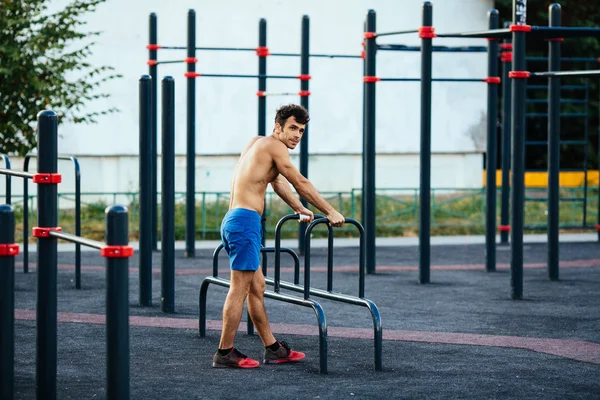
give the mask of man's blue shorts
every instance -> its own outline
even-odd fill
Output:
[[[230,260],[230,267],[232,270],[253,271],[258,270],[260,263],[260,253],[262,238],[262,231],[261,216],[257,211],[241,208],[236,208],[228,211],[225,216],[221,224],[221,235],[224,248],[228,255]]]

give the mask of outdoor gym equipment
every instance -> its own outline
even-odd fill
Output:
[[[148,114],[151,136],[149,143],[151,159],[151,212],[145,215],[151,215],[152,248],[156,250],[157,236],[157,147],[157,105],[158,65],[163,64],[184,63],[188,65],[184,75],[187,79],[187,107],[186,116],[187,120],[186,181],[186,237],[185,253],[187,257],[193,257],[195,253],[195,173],[196,151],[195,141],[196,129],[196,107],[195,103],[196,87],[196,78],[246,78],[258,80],[258,89],[256,93],[258,101],[258,135],[265,136],[267,128],[266,119],[266,96],[296,95],[300,97],[300,104],[308,109],[309,105],[308,96],[310,96],[309,85],[310,78],[309,63],[310,58],[346,59],[360,59],[361,55],[329,54],[310,54],[310,44],[309,40],[310,20],[308,16],[304,15],[301,22],[301,53],[271,52],[267,45],[267,21],[260,18],[259,27],[258,47],[202,47],[196,45],[196,15],[194,10],[189,10],[187,18],[187,46],[165,46],[158,44],[157,17],[155,13],[150,14],[149,23],[149,43],[146,47],[149,51],[149,74],[152,83],[149,92],[151,109]],[[207,51],[244,52],[254,52],[258,58],[258,74],[221,74],[196,72],[197,53]],[[267,57],[300,57],[300,75],[267,75]],[[300,80],[300,88],[298,92],[289,91],[273,92],[267,91],[267,79]],[[299,172],[308,178],[308,144],[309,138],[307,125],[300,146]],[[158,50],[163,51],[187,50],[187,58],[180,60],[158,60]],[[304,249],[303,241],[306,224],[302,222],[299,226],[299,248]],[[307,206],[306,200],[301,199],[303,205]]]
[[[526,104],[527,79],[534,77],[549,79],[549,103],[548,134],[549,138],[548,189],[548,275],[551,280],[558,279],[559,178],[560,139],[559,130],[560,96],[560,76],[600,76],[600,70],[560,71],[560,42],[563,38],[600,37],[600,28],[574,27],[560,27],[560,5],[552,4],[549,8],[550,27],[526,25],[526,0],[514,0],[513,6],[512,24],[507,28],[476,32],[436,34],[439,38],[482,38],[491,40],[512,38],[512,67],[507,77],[512,80],[511,91],[512,95],[511,110],[511,183],[511,223],[510,227],[511,243],[510,277],[511,295],[512,299],[523,299],[523,240],[524,218],[524,159],[526,114],[525,110]],[[549,71],[531,73],[526,70],[525,41],[527,37],[549,40]],[[431,12],[431,2],[424,2],[424,10]],[[429,269],[429,264],[421,267]]]
[[[364,83],[363,171],[362,214],[365,222],[366,250],[366,264],[368,273],[376,273],[375,261],[376,211],[375,161],[376,119],[375,99],[376,95],[376,82],[421,82],[421,139],[420,162],[419,237],[420,252],[419,271],[419,282],[427,284],[430,280],[431,193],[431,92],[432,82],[476,82],[488,84],[487,109],[487,150],[486,221],[486,271],[494,271],[496,262],[495,235],[496,185],[495,181],[496,159],[495,154],[496,130],[498,87],[501,81],[498,75],[498,43],[491,39],[487,47],[473,46],[453,47],[432,45],[432,39],[437,36],[432,25],[432,4],[426,1],[423,6],[423,26],[417,30],[377,33],[376,28],[376,14],[374,10],[370,10],[367,15],[364,36],[365,54]],[[432,78],[432,52],[480,53],[488,51],[488,72],[485,78]],[[376,73],[376,54],[378,50],[401,51],[421,51],[421,76],[413,78],[399,77],[378,77]],[[418,33],[421,40],[421,47],[394,44],[377,44],[376,39],[381,36],[411,34]],[[488,15],[490,29],[498,28],[499,20],[498,12],[494,9]]]
[[[37,227],[33,227],[33,236],[37,238],[38,253],[37,262],[36,361],[36,398],[56,399],[57,359],[57,238],[100,250],[100,255],[106,258],[106,271],[107,287],[106,291],[107,379],[107,398],[129,399],[129,342],[128,259],[134,252],[128,244],[128,212],[126,207],[115,205],[106,209],[106,243],[96,241],[65,233],[58,226],[58,203],[57,186],[62,180],[61,175],[57,173],[58,117],[54,111],[44,110],[39,113],[37,127],[38,132],[37,173],[0,168],[0,174],[29,179],[38,185],[37,207],[38,211]],[[0,324],[0,397],[6,400],[14,397],[14,258],[19,252],[18,244],[14,244],[15,234],[14,210],[8,205],[0,205]]]
[[[360,234],[359,263],[359,296],[352,296],[333,292],[333,229],[328,225],[328,254],[327,277],[327,290],[318,289],[310,286],[310,238],[313,229],[320,224],[328,224],[327,218],[321,215],[315,215],[315,219],[307,227],[305,240],[304,269],[304,280],[303,285],[299,285],[299,258],[293,250],[281,247],[281,227],[287,220],[299,220],[300,216],[295,214],[285,216],[277,222],[275,238],[275,248],[262,248],[261,253],[275,252],[274,279],[266,277],[266,263],[264,257],[262,267],[266,283],[273,287],[273,291],[265,291],[265,297],[303,306],[314,308],[319,328],[320,358],[320,372],[323,374],[327,373],[327,326],[324,312],[320,304],[311,299],[311,295],[331,300],[368,308],[373,321],[374,331],[374,366],[377,371],[382,371],[382,330],[380,314],[378,309],[374,302],[364,298],[365,268],[365,250],[364,229],[358,221],[347,217],[345,222],[356,226]],[[223,247],[222,243],[215,250],[213,254],[213,275],[204,278],[201,285],[199,297],[199,332],[202,337],[206,335],[206,302],[208,287],[211,283],[225,287],[230,287],[230,280],[218,277],[218,256]],[[291,254],[295,262],[294,275],[294,282],[281,281],[281,251]],[[303,298],[289,295],[285,295],[279,292],[283,289],[303,293]],[[250,328],[247,333],[252,333]]]

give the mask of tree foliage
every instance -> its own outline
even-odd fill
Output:
[[[91,101],[109,96],[97,91],[105,81],[119,77],[110,67],[92,65],[86,61],[94,44],[90,39],[101,33],[82,31],[84,14],[92,12],[106,0],[74,0],[59,12],[48,11],[49,0],[1,0],[0,5],[0,153],[24,155],[37,145],[35,134],[36,115],[40,110],[50,108],[59,114],[59,123],[68,121],[74,123],[94,123],[99,115],[118,111],[113,108],[96,112],[87,111],[86,107]]]
[[[600,126],[599,113],[600,104],[598,100],[600,95],[599,78],[562,77],[560,85],[587,86],[588,104],[579,104],[565,103],[561,105],[561,112],[573,114],[589,114],[589,118],[565,116],[561,118],[561,140],[584,140],[586,129],[588,133],[587,154],[583,145],[561,145],[561,168],[582,169],[587,158],[587,168],[598,168],[598,131]],[[600,10],[597,0],[527,0],[527,21],[529,25],[548,26],[549,6],[554,3],[561,4],[561,25],[575,27],[600,27]],[[600,55],[600,42],[595,38],[568,38],[561,42],[561,54],[563,58],[576,57],[597,59]],[[545,169],[547,165],[547,146],[527,146],[526,157],[527,169]],[[527,140],[543,141],[547,140],[547,119],[543,117],[527,117]],[[548,41],[530,38],[526,42],[527,56],[548,56]],[[501,18],[501,26],[512,20],[512,0],[495,0],[495,6],[499,11]],[[562,61],[560,70],[573,70],[600,69],[598,62],[580,62]],[[586,89],[562,90],[561,95],[563,99],[577,100],[586,98]],[[527,105],[527,113],[547,113],[547,103],[533,103]],[[548,62],[528,61],[527,68],[531,71],[548,71]],[[528,98],[544,99],[547,97],[547,90],[528,90]],[[545,85],[546,80],[532,79],[527,84],[534,85]]]

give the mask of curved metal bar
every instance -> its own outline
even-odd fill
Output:
[[[312,308],[317,318],[317,322],[319,330],[320,374],[328,374],[327,365],[327,349],[328,345],[327,332],[327,326],[325,314],[321,305],[317,302],[313,300],[308,300],[273,292],[267,291],[264,295],[268,298],[289,303]],[[206,334],[206,301],[208,288],[211,283],[227,288],[230,287],[230,281],[221,278],[208,276],[202,281],[199,296],[199,335],[203,338]]]
[[[294,284],[298,284],[299,280],[300,262],[299,257],[295,251],[289,248],[280,248],[280,252],[286,253],[291,255],[294,261]],[[273,247],[265,247],[261,248],[261,253],[273,253],[275,252],[275,248]]]
[[[309,300],[310,294],[310,243],[312,230],[319,224],[328,222],[328,219],[323,217],[324,218],[317,218],[310,223],[306,230],[305,235],[305,242],[304,259],[305,263],[304,270],[304,298]]]
[[[6,194],[5,196],[6,204],[11,204],[11,176],[6,174],[5,178]],[[5,165],[5,168],[10,170],[11,166],[9,156],[4,154],[0,154],[0,156],[3,160]]]
[[[218,257],[220,252],[224,247],[224,245],[222,243],[214,250],[213,255],[213,275],[214,277],[218,277]]]

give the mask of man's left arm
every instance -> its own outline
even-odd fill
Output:
[[[305,207],[291,189],[289,183],[285,177],[279,174],[276,179],[271,182],[271,185],[276,194],[286,203],[290,206],[295,213],[299,214],[308,215],[312,221],[313,213]]]

